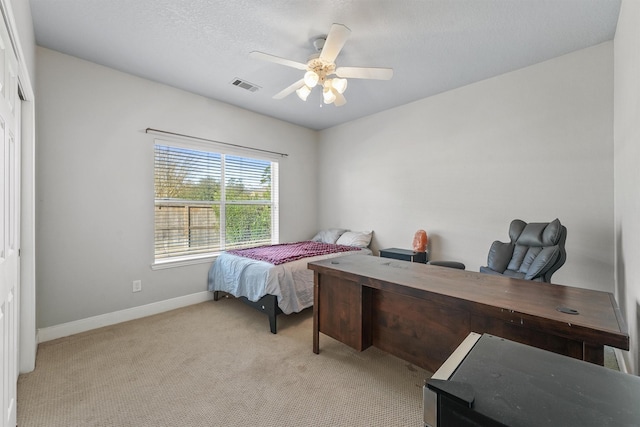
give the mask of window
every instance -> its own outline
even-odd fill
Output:
[[[278,162],[216,152],[156,140],[154,171],[155,201],[155,262],[180,261],[211,256],[224,250],[278,243]]]

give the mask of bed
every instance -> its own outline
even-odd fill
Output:
[[[372,232],[354,232],[341,229],[328,229],[320,232],[309,241],[289,243],[228,251],[221,253],[211,266],[208,273],[208,290],[212,292],[214,301],[218,301],[223,293],[231,295],[268,315],[271,333],[277,333],[276,317],[281,313],[288,314],[301,311],[313,305],[313,272],[306,267],[309,262],[346,255],[371,255],[372,251],[368,248]]]

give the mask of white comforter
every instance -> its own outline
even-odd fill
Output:
[[[358,254],[371,255],[371,250],[367,249],[357,251],[337,253],[306,258],[278,265],[225,253],[221,253],[211,267],[208,276],[208,291],[224,291],[237,297],[243,296],[254,302],[268,294],[277,296],[278,304],[283,313],[288,314],[301,311],[313,305],[314,298],[313,291],[313,271],[306,268],[309,262],[341,256]]]

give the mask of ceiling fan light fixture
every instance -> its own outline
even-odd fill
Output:
[[[336,96],[336,100],[334,101],[334,105],[337,107],[343,106],[347,102],[345,98],[342,94],[338,93]]]
[[[337,78],[335,78],[331,80],[331,87],[339,93],[339,94],[343,94],[347,87],[347,79]]]
[[[305,85],[310,88],[312,88],[316,86],[319,80],[319,75],[315,72],[310,70],[305,73],[304,78]]]
[[[307,85],[303,85],[303,86],[296,90],[296,93],[301,100],[306,101],[308,97],[311,92],[311,87],[310,89]]]
[[[333,103],[336,99],[336,96],[332,89],[326,86],[323,90],[323,96],[324,102],[325,104],[329,104]]]

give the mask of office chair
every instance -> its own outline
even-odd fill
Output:
[[[509,244],[494,240],[489,252],[486,266],[480,268],[480,272],[500,275],[541,282],[551,282],[551,277],[566,261],[565,243],[567,234],[566,229],[557,218],[549,223],[527,223],[518,219],[512,221],[509,228]]]

